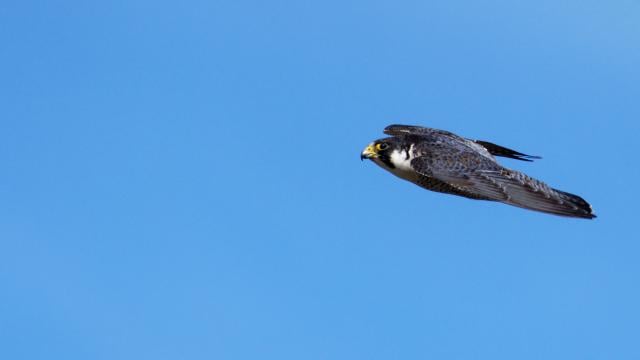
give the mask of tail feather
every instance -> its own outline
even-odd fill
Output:
[[[579,212],[583,214],[585,218],[595,218],[597,217],[593,212],[591,205],[585,200],[581,197],[574,194],[569,193],[555,189],[552,189],[556,192],[559,193],[564,200],[576,206]]]

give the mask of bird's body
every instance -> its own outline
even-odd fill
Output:
[[[517,171],[505,168],[498,163],[494,156],[501,156],[526,161],[537,158],[487,142],[467,139],[446,131],[415,126],[399,125],[390,125],[383,131],[391,137],[374,141],[361,153],[361,158],[369,158],[378,165],[399,177],[429,190],[461,196],[473,199],[496,201],[524,208],[564,216],[594,219],[590,204],[578,196],[554,189],[542,182]]]

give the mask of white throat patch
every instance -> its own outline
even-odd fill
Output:
[[[413,151],[414,146],[412,144],[407,155],[407,151],[394,149],[389,155],[389,159],[394,168],[389,167],[377,157],[371,159],[379,166],[397,176],[401,178],[415,183],[419,179],[419,174],[414,171],[411,166],[411,161],[415,158]]]
[[[408,152],[401,150],[393,150],[390,155],[390,161],[398,170],[403,171],[413,171],[413,170],[410,164],[414,157],[412,153],[413,145],[412,145]]]

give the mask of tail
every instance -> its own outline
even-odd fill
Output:
[[[575,216],[583,218],[592,219],[597,217],[593,212],[591,205],[585,200],[582,197],[569,193],[555,189],[552,189],[556,192],[561,196],[566,203],[571,204],[572,208],[574,208],[572,216]]]

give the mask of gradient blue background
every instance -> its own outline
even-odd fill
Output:
[[[640,359],[640,314],[637,145],[640,132],[640,1],[279,1],[8,1],[0,4],[0,239],[0,358],[5,359]],[[424,191],[358,159],[361,149],[391,123],[421,124],[493,142],[545,158],[532,164],[506,160],[502,163],[589,199],[600,218],[593,221],[560,218],[493,203],[473,201]]]

